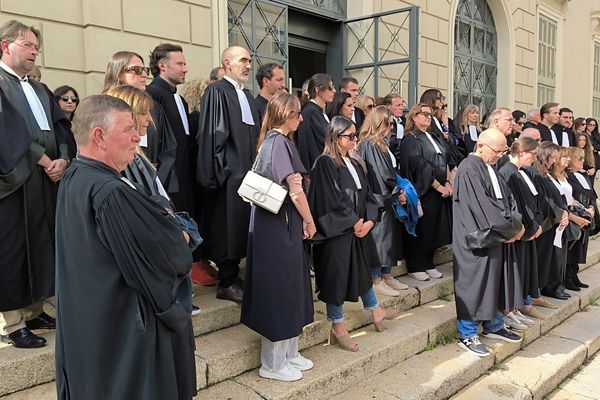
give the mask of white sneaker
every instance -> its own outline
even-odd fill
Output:
[[[443,277],[443,274],[435,268],[431,269],[429,269],[425,271],[428,276],[432,278],[439,279]]]
[[[193,316],[197,315],[201,313],[201,309],[198,307],[194,305],[192,305],[192,310],[191,315]]]
[[[535,324],[535,321],[529,318],[524,315],[518,310],[517,310],[513,312],[515,313],[514,314],[520,322],[526,325],[530,326]]]
[[[382,280],[377,284],[373,283],[373,288],[376,294],[380,295],[389,296],[399,296],[400,294],[399,292],[387,285],[386,286],[386,281]]]
[[[514,312],[509,312],[509,313],[505,315],[505,321],[508,326],[516,330],[522,331],[527,330],[528,326],[524,324],[512,313]]]
[[[301,371],[288,363],[287,362],[280,370],[276,371],[263,367],[259,368],[259,376],[264,378],[277,380],[289,382],[294,381],[300,380],[303,376]]]
[[[423,272],[416,272],[412,273],[408,273],[408,275],[415,279],[419,281],[426,281],[430,280],[429,276],[427,273]]]
[[[399,290],[405,290],[409,288],[409,286],[392,277],[393,276],[390,276],[384,279],[387,286],[391,287],[392,289]]]
[[[301,371],[304,371],[312,369],[314,365],[312,361],[306,358],[299,354],[297,357],[290,359],[286,361],[292,366],[296,368]]]

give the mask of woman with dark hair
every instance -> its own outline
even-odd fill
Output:
[[[569,151],[570,162],[566,173],[567,181],[572,186],[573,207],[583,207],[589,214],[594,221],[591,225],[595,225],[596,221],[596,209],[595,205],[596,199],[593,188],[593,181],[584,169],[584,150],[580,148],[570,148]],[[583,229],[580,239],[574,243],[568,252],[565,277],[564,279],[566,288],[570,290],[578,291],[589,286],[581,282],[578,276],[579,268],[579,263],[586,263],[586,259],[589,241],[589,237],[591,232],[589,229]]]
[[[336,91],[330,76],[326,74],[315,74],[310,78],[307,89],[309,101],[305,105],[302,110],[303,121],[298,128],[297,133],[297,141],[299,153],[306,170],[310,171],[315,161],[323,152],[325,131],[330,119],[325,112],[327,103],[332,102]]]
[[[589,135],[585,132],[579,132],[575,134],[576,144],[578,148],[583,149],[584,153],[584,169],[589,176],[594,176],[596,171],[596,166],[594,156],[594,152]]]
[[[585,133],[586,131],[586,119],[582,117],[579,117],[574,120],[573,127],[573,131],[575,134],[580,133]]]
[[[434,250],[452,242],[452,186],[450,182],[449,151],[441,138],[428,132],[431,123],[433,110],[428,104],[420,103],[412,107],[406,118],[406,133],[400,145],[400,159],[399,172],[401,176],[411,181],[417,192],[422,206],[423,214],[416,227],[416,237],[409,235],[404,235],[403,247],[409,275],[417,280],[424,281],[434,278],[442,278],[442,273],[437,270],[433,263]]]
[[[393,202],[397,200],[402,204],[406,204],[406,197],[396,185],[396,172],[397,164],[396,159],[388,146],[389,138],[392,127],[395,122],[389,108],[384,106],[377,106],[369,115],[362,126],[358,148],[358,152],[367,165],[367,177],[379,210],[379,218],[372,231],[372,235],[376,245],[376,251],[378,255],[379,265],[372,266],[371,271],[375,293],[380,295],[397,296],[401,293],[397,291],[407,289],[409,287],[395,279],[391,274],[392,267],[403,258],[402,243],[402,229],[401,222],[394,217]]]
[[[53,93],[61,109],[65,114],[69,121],[72,121],[75,111],[79,102],[79,97],[77,91],[71,86],[64,85],[55,89]]]
[[[317,229],[313,247],[316,285],[318,289],[318,298],[326,304],[328,320],[332,322],[332,328],[329,335],[329,344],[338,344],[343,350],[358,351],[359,347],[350,337],[344,320],[343,303],[347,301],[356,302],[360,296],[365,309],[371,312],[373,324],[377,332],[384,329],[383,320],[395,317],[378,305],[370,274],[372,255],[369,243],[370,233],[378,216],[378,208],[368,183],[365,170],[359,161],[353,158],[351,152],[355,147],[357,134],[354,123],[346,117],[337,116],[332,119],[325,133],[323,154],[317,158],[311,172],[312,180],[309,192],[309,202]]]
[[[336,92],[331,103],[327,103],[326,109],[326,113],[330,120],[335,116],[340,115],[351,119],[355,108],[350,93],[346,92]]]
[[[436,136],[441,139],[448,152],[448,163],[451,171],[466,157],[467,151],[461,134],[456,128],[452,119],[448,117],[447,105],[445,99],[440,90],[436,89],[428,89],[422,93],[419,103],[427,104],[431,109],[433,114],[429,130],[431,134]]]
[[[586,130],[591,140],[591,144],[594,150],[595,166],[600,166],[600,133],[598,127],[598,121],[594,118],[590,117],[586,119]]]
[[[538,268],[536,240],[543,232],[541,225],[544,218],[542,212],[537,206],[536,196],[539,195],[530,177],[522,169],[531,166],[536,159],[538,142],[528,137],[524,137],[517,140],[511,145],[509,159],[501,168],[499,172],[505,179],[513,195],[525,229],[522,238],[514,243],[522,292],[514,295],[522,296],[524,306],[522,310],[509,310],[505,317],[508,325],[515,329],[522,330],[534,322],[527,318],[523,314],[537,318],[543,319],[544,315],[532,306],[532,297],[539,298]]]
[[[313,305],[310,275],[302,241],[312,238],[316,231],[315,224],[302,185],[302,175],[306,173],[296,149],[290,137],[297,128],[302,119],[299,100],[293,94],[281,93],[273,97],[267,105],[258,142],[259,147],[257,171],[267,174],[272,180],[288,189],[288,194],[277,215],[252,204],[248,241],[247,265],[241,316],[241,322],[262,336],[261,349],[261,367],[258,372],[261,377],[285,381],[294,381],[302,378],[302,371],[313,368],[313,363],[298,353],[298,337],[302,332],[303,327],[313,322]]]
[[[526,114],[522,111],[516,110],[512,112],[513,121],[511,134],[507,138],[507,145],[510,147],[515,140],[519,137],[523,129],[523,127],[526,122]]]
[[[478,136],[481,132],[481,129],[479,121],[480,113],[479,107],[473,104],[465,105],[464,110],[458,111],[455,122],[458,130],[462,136],[466,152],[471,153],[474,151]]]

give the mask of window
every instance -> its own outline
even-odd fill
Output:
[[[556,73],[556,58],[557,36],[557,22],[541,14],[539,20],[538,45],[538,82],[537,95],[538,107],[546,103],[555,101]]]
[[[592,114],[596,119],[600,118],[600,43],[594,41],[594,49],[595,47],[594,55],[593,78],[593,87],[592,110]]]

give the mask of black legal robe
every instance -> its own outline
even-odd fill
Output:
[[[301,112],[304,121],[299,125],[296,136],[297,144],[301,159],[307,171],[311,171],[315,161],[323,152],[324,148],[324,139],[325,133],[328,123],[323,113],[323,109],[310,100],[304,107]]]
[[[205,241],[202,246],[206,256],[217,263],[223,260],[242,258],[247,254],[247,236],[250,217],[250,205],[242,200],[237,191],[247,171],[251,169],[255,157],[259,132],[258,115],[255,102],[248,90],[243,89],[249,103],[255,125],[249,125],[243,122],[240,106],[236,90],[226,78],[208,86],[202,98],[199,125],[197,137],[198,147],[196,178],[205,191],[204,209],[199,221],[200,231]]]
[[[180,288],[186,284],[192,261],[191,253],[178,224],[168,213],[145,194],[129,186],[117,171],[100,162],[82,157],[74,161],[64,177],[59,192],[57,211],[57,281],[56,380],[58,399],[115,399],[172,399],[189,400],[196,394],[194,344],[190,313],[178,299],[183,297]]]
[[[528,295],[536,297],[539,288],[538,275],[538,262],[537,255],[536,240],[529,240],[538,230],[543,219],[542,211],[538,208],[536,198],[539,195],[534,195],[516,165],[509,161],[499,171],[506,181],[516,203],[518,210],[522,217],[522,222],[525,228],[524,234],[521,240],[514,242],[514,246],[521,279],[524,298]],[[533,185],[533,180],[530,179]]]
[[[43,132],[39,127],[28,103],[18,78],[0,68],[0,83],[1,103],[0,120],[2,125],[0,159],[0,219],[4,228],[0,233],[0,312],[19,309],[54,295],[54,239],[56,194],[58,185],[51,181],[42,167],[36,164],[45,153],[51,159],[61,158],[69,159],[69,151],[65,139],[68,134],[60,122],[65,113],[51,113],[55,100],[44,85],[36,81],[29,81],[41,103],[51,130]]]
[[[436,153],[435,148],[423,132],[416,131],[405,135],[400,145],[400,161],[398,169],[401,176],[409,180],[417,191],[423,211],[423,215],[419,220],[416,227],[416,237],[409,235],[403,235],[404,242],[403,244],[404,254],[407,259],[411,257],[418,257],[428,253],[432,254],[435,249],[451,243],[452,237],[452,198],[444,198],[435,190],[431,186],[435,178],[443,186],[447,181],[448,160],[449,154],[447,148],[442,144],[443,140],[434,135],[430,135],[441,150],[441,154]],[[422,270],[433,268],[433,264]],[[410,272],[420,272],[415,269]],[[409,261],[409,268],[413,268]]]
[[[322,302],[340,305],[345,301],[355,302],[372,287],[370,272],[373,254],[369,243],[371,232],[361,239],[354,235],[353,226],[359,219],[377,221],[378,208],[363,170],[359,164],[352,161],[362,186],[359,190],[346,165],[338,167],[329,156],[323,155],[316,159],[311,175],[312,178],[309,191],[309,204],[318,231],[313,240],[313,256],[316,285],[319,291],[317,296]]]
[[[575,135],[572,129],[566,128],[558,123],[552,126],[552,129],[555,133],[557,137],[560,146],[565,147],[576,147],[577,145],[575,138]],[[568,143],[562,143],[563,132],[567,133]]]
[[[361,109],[355,105],[354,117],[356,129],[359,132],[365,120],[365,115],[362,109]]]
[[[258,124],[260,128],[261,127],[264,116],[265,115],[268,102],[269,101],[265,98],[259,93],[256,97],[255,99],[259,118],[260,123]]]
[[[459,166],[455,180],[453,202],[453,227],[452,231],[453,269],[457,315],[458,319],[474,321],[493,320],[498,310],[510,310],[523,307],[522,291],[519,277],[514,245],[504,243],[519,232],[522,226],[522,219],[506,183],[500,174],[495,170],[503,199],[497,199],[487,167],[481,158],[471,154]],[[486,236],[489,240],[482,240]]]
[[[574,171],[567,171],[567,179],[573,190],[572,197],[586,208],[593,206],[595,202],[595,198],[593,190],[593,181],[589,179],[586,173],[584,172],[579,173],[582,178],[586,180],[590,188],[591,189],[586,189],[576,177]],[[572,264],[585,263],[586,259],[590,233],[591,229],[587,228],[582,230],[581,238],[575,242],[569,250],[567,259],[567,263]]]
[[[161,105],[155,101],[151,114],[153,122],[148,127],[146,135],[147,137],[147,147],[143,148],[144,152],[148,158],[156,166],[157,174],[167,193],[173,194],[179,192],[179,184],[175,164],[177,148],[177,142],[166,116]]]
[[[397,125],[395,122],[392,126],[391,135],[389,139],[389,147],[392,152],[396,158],[397,164],[401,163],[400,162],[400,144],[402,139],[397,137]],[[406,120],[404,116],[400,117],[401,124],[404,128],[406,125]],[[406,134],[406,132],[403,133]]]
[[[459,165],[462,160],[466,157],[467,153],[462,135],[455,126],[452,119],[448,117],[448,127],[447,138],[444,138],[444,133],[437,125],[433,117],[432,118],[429,132],[439,138],[446,149],[448,153],[448,164],[451,169]]]
[[[595,169],[596,168],[600,168],[600,134],[596,129],[596,132],[590,135],[591,137],[591,144],[594,150]]]
[[[173,192],[171,196],[178,211],[187,211],[194,218],[194,166],[192,163],[192,154],[194,150],[194,139],[193,134],[190,130],[190,135],[186,135],[184,126],[174,98],[177,88],[160,77],[156,77],[147,87],[147,92],[152,96],[156,103],[161,105],[177,142],[175,160],[175,169],[177,176],[179,187],[177,192]],[[183,98],[181,98],[185,111],[185,116],[188,120],[189,127],[189,111],[187,103]]]
[[[378,207],[379,215],[378,221],[372,231],[377,251],[382,266],[392,267],[403,258],[402,243],[402,234],[403,230],[401,222],[396,219],[392,204],[400,194],[400,190],[396,185],[396,171],[391,160],[392,155],[386,149],[382,149],[376,144],[369,140],[362,140],[358,146],[358,151],[367,165],[367,179],[371,188]]]
[[[557,141],[556,145],[557,143],[560,147],[562,144],[562,131],[559,132],[556,128],[556,125],[552,126],[552,128],[547,127],[547,126],[542,123],[540,123],[535,127],[540,133],[541,141],[548,141],[553,142],[552,136],[552,132],[554,132]]]

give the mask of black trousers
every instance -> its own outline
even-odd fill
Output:
[[[240,269],[239,264],[241,259],[226,259],[218,263],[217,262],[218,270],[219,280],[218,287],[228,287],[237,282]]]

